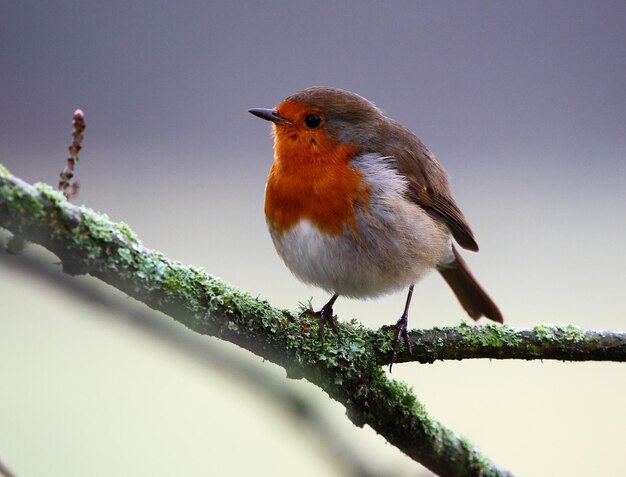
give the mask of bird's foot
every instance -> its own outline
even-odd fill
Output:
[[[402,338],[410,355],[412,352],[412,345],[409,338],[408,329],[408,316],[406,311],[394,325],[386,325],[382,327],[383,331],[393,330],[395,332],[393,352],[392,355],[389,369],[391,372],[392,365],[397,361],[399,344]]]
[[[326,323],[328,323],[335,334],[340,335],[339,329],[334,318],[333,305],[337,297],[335,294],[327,304],[323,306],[321,310],[317,311],[314,311],[310,309],[302,312],[300,316],[306,315],[307,316],[315,317],[319,319],[319,332],[318,334],[320,341],[324,342],[324,328]]]
[[[327,322],[331,326],[332,330],[338,335],[340,334],[339,330],[335,321],[332,306],[327,304],[321,310],[317,311],[309,310],[311,309],[303,311],[300,316],[304,316],[304,315],[317,318],[319,319],[319,330],[318,334],[320,341],[324,342],[324,328]]]

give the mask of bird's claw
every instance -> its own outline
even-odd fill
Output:
[[[402,338],[410,355],[412,352],[412,344],[409,337],[408,328],[408,316],[404,313],[395,325],[384,325],[381,330],[385,331],[394,330],[395,334],[394,339],[394,345],[389,370],[391,371],[393,365],[397,360],[400,340]]]
[[[301,313],[300,317],[304,316],[304,315],[317,318],[319,319],[319,330],[318,335],[321,342],[325,341],[324,340],[324,328],[326,323],[330,324],[331,328],[335,334],[340,335],[339,329],[335,321],[334,316],[332,305],[326,304],[322,309],[318,311],[314,311],[310,309],[306,310]]]

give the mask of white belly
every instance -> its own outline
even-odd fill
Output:
[[[429,223],[422,228],[419,223],[405,224],[400,229],[386,228],[369,229],[365,232],[361,229],[358,238],[348,229],[343,234],[331,236],[322,233],[307,220],[302,220],[287,232],[277,233],[270,228],[272,239],[279,254],[293,274],[304,282],[315,285],[331,293],[357,298],[372,297],[400,290],[417,281],[427,272],[441,263],[450,252],[449,232],[423,212],[420,219]]]

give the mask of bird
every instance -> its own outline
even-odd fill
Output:
[[[450,287],[469,316],[476,321],[483,316],[501,324],[504,320],[499,308],[476,280],[456,246],[476,252],[478,247],[473,231],[451,194],[448,175],[435,156],[412,131],[384,114],[374,103],[355,93],[333,87],[313,86],[290,95],[274,108],[253,108],[250,113],[273,124],[274,156],[266,184],[264,210],[269,233],[278,254],[292,273],[301,281],[318,287],[333,295],[319,311],[305,311],[319,319],[319,339],[323,341],[325,324],[329,324],[335,333],[340,333],[334,317],[333,306],[339,296],[361,299],[368,299],[408,289],[404,310],[395,324],[383,326],[384,330],[395,332],[390,366],[397,360],[401,339],[411,354],[412,348],[408,330],[408,314],[415,284],[431,270],[437,270]]]

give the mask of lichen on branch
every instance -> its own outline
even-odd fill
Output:
[[[65,271],[71,275],[86,274],[99,278],[149,306],[167,314],[196,332],[218,337],[236,344],[284,367],[291,378],[305,378],[322,389],[346,407],[348,417],[358,426],[369,425],[400,450],[437,473],[448,476],[475,475],[510,475],[481,454],[467,439],[461,438],[430,417],[412,391],[404,384],[389,378],[382,367],[388,363],[392,348],[392,337],[383,331],[369,329],[354,321],[341,324],[341,336],[330,336],[322,343],[316,337],[317,325],[315,320],[272,307],[266,301],[255,298],[192,266],[185,266],[143,246],[136,234],[125,223],[114,223],[104,215],[69,203],[63,194],[44,184],[30,185],[12,175],[0,165],[0,226],[32,242],[41,244],[59,257]],[[457,326],[411,331],[414,354],[400,353],[399,361],[431,362],[440,359],[503,358],[625,361],[626,357],[626,334],[577,330],[573,327],[538,326],[531,330],[519,330],[494,325],[480,326]]]

